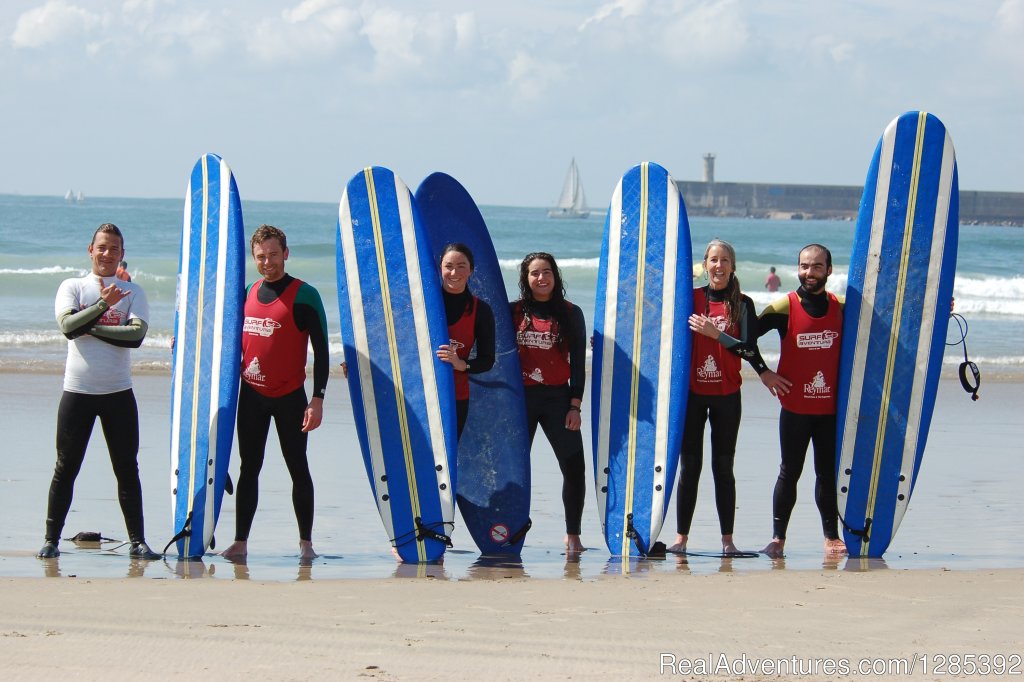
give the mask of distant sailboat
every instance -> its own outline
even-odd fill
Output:
[[[80,189],[77,193],[76,198],[76,202],[80,203],[84,201],[85,197],[82,191]]]
[[[573,157],[563,187],[561,195],[555,207],[548,211],[548,216],[552,218],[587,218],[590,212],[587,206],[583,187],[581,182],[577,165]]]
[[[73,192],[70,188],[65,195],[64,197],[65,201],[70,202],[74,201],[74,196]]]

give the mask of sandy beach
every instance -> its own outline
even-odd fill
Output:
[[[6,679],[73,678],[115,680],[190,674],[207,679],[649,679],[661,676],[684,679],[829,679],[864,676],[880,679],[945,679],[972,654],[974,663],[1002,661],[1010,679],[1022,675],[1020,633],[1024,628],[1024,570],[974,571],[769,572],[757,574],[675,575],[578,581],[501,579],[469,581],[389,580],[277,583],[192,581],[7,579],[0,582],[5,596],[0,628],[0,663]]]
[[[1011,382],[989,382],[973,404],[953,381],[943,381],[922,475],[911,508],[885,561],[823,561],[810,475],[803,476],[784,561],[695,558],[620,564],[604,548],[590,498],[583,535],[590,549],[577,563],[562,557],[557,467],[541,441],[534,447],[534,529],[521,563],[492,565],[479,561],[466,532],[456,529],[456,549],[441,566],[395,566],[369,496],[344,392],[337,377],[323,428],[311,438],[310,452],[318,494],[314,538],[323,557],[307,567],[298,563],[284,468],[272,437],[248,566],[238,566],[213,555],[203,562],[132,562],[115,543],[100,551],[63,542],[60,561],[35,560],[45,513],[45,493],[53,463],[53,418],[60,387],[59,375],[5,373],[0,384],[6,440],[0,537],[0,666],[4,679],[36,679],[46,676],[109,680],[187,672],[224,679],[567,679],[646,679],[660,675],[693,679],[829,679],[853,677],[936,679],[956,676],[955,655],[1024,676],[1019,635],[1024,629],[1024,561],[1014,542],[1024,531],[1017,453],[1024,431],[1016,406],[1022,386]],[[737,455],[737,538],[742,547],[760,548],[770,533],[770,492],[777,466],[777,407],[755,379],[744,384],[744,418]],[[150,543],[161,546],[170,533],[167,450],[167,376],[136,376],[142,428],[140,460]],[[65,531],[98,530],[116,539],[124,534],[103,441],[96,429]],[[710,479],[702,485],[691,545],[712,550],[718,535]],[[235,511],[228,497],[219,534],[230,536]],[[661,538],[675,530],[670,517]]]

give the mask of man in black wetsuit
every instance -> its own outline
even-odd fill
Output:
[[[274,226],[264,225],[257,229],[251,240],[251,251],[262,279],[250,286],[246,297],[242,347],[243,353],[242,380],[239,395],[237,425],[240,463],[237,497],[235,542],[221,554],[227,558],[240,561],[247,555],[247,542],[258,501],[258,479],[263,463],[270,422],[274,420],[283,456],[292,480],[292,501],[299,529],[300,560],[309,560],[316,557],[311,540],[314,506],[314,491],[306,453],[308,432],[318,428],[322,420],[322,407],[329,370],[326,318],[321,298],[314,287],[287,274],[284,266],[289,254],[285,233]],[[305,389],[307,350],[310,345],[314,349],[313,397],[307,401]]]
[[[767,306],[759,318],[759,336],[773,329],[780,333],[781,349],[778,373],[767,370],[760,372],[761,380],[781,402],[780,427],[781,463],[773,498],[773,539],[762,551],[772,557],[783,557],[787,526],[797,497],[797,483],[802,471],[808,445],[814,443],[815,497],[822,523],[825,554],[833,556],[846,554],[846,547],[838,533],[838,512],[836,496],[835,458],[837,382],[842,325],[842,301],[824,289],[832,270],[831,255],[827,248],[819,244],[810,244],[800,251],[798,262],[799,289]]]

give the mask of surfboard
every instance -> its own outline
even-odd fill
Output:
[[[340,202],[337,237],[337,269],[340,318],[350,394],[363,459],[376,504],[389,539],[404,562],[436,561],[444,554],[454,525],[456,434],[454,382],[451,366],[436,359],[435,348],[449,340],[439,278],[412,195],[406,185],[389,169],[369,166],[349,180]]]
[[[470,405],[466,423],[457,450],[458,487],[456,500],[466,526],[482,554],[519,554],[530,526],[530,443],[527,427],[523,386],[515,334],[499,262],[484,220],[472,197],[458,181],[445,173],[433,173],[424,180],[414,195],[426,230],[437,273],[440,254],[448,243],[458,242],[467,245],[474,255],[474,270],[469,286],[472,293],[490,306],[495,318],[495,364],[488,372],[470,375]]]
[[[175,339],[172,363],[170,451],[173,525],[179,558],[200,558],[214,543],[214,532],[221,508],[233,440],[240,372],[245,276],[245,245],[241,205],[236,183],[228,165],[215,154],[203,154],[192,169],[185,198],[176,301]]]
[[[692,250],[685,205],[675,182],[663,167],[646,161],[630,169],[617,184],[607,216],[598,272],[592,362],[592,435],[598,507],[606,543],[613,556],[645,556],[663,526],[678,463],[688,390],[691,336],[687,321],[692,311]]]
[[[887,550],[906,512],[920,470],[936,394],[948,322],[956,264],[958,233],[958,184],[955,154],[949,134],[938,118],[925,112],[911,111],[889,123],[877,145],[868,173],[853,243],[846,296],[837,411],[837,494],[845,541],[850,555],[880,557]]]

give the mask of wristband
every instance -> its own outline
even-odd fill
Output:
[[[570,405],[568,409],[570,410],[568,411],[574,411],[581,412],[581,410],[579,406],[574,405]]]

